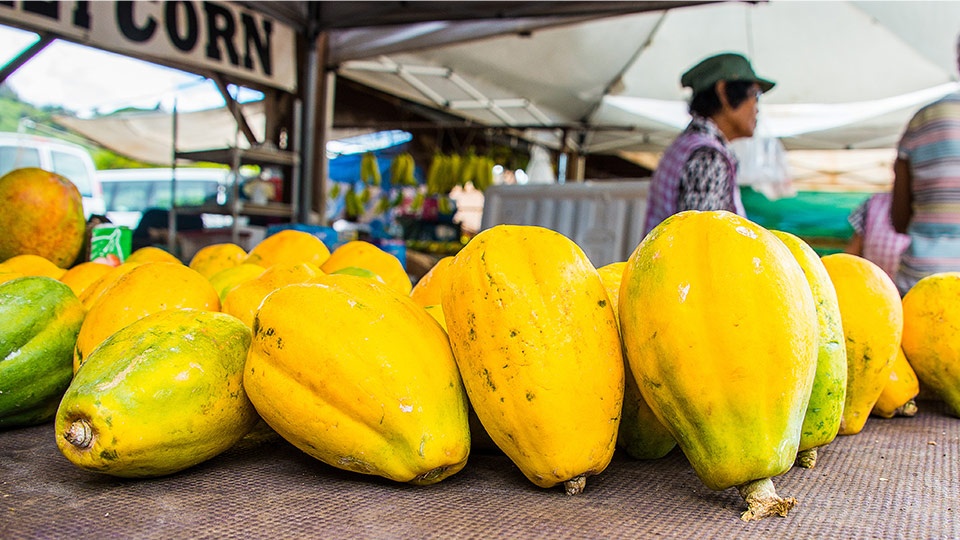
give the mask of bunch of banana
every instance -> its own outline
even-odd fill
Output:
[[[344,200],[345,204],[345,214],[350,218],[356,218],[360,216],[364,213],[363,203],[361,202],[359,197],[354,190],[352,186],[346,191]]]
[[[456,154],[446,155],[439,152],[435,154],[427,175],[426,183],[428,195],[448,194],[455,187],[461,183],[460,180],[463,169],[463,158]]]
[[[488,156],[477,156],[472,164],[474,169],[473,178],[473,184],[476,189],[482,192],[492,185],[494,179],[493,168],[495,164],[494,160]]]
[[[379,165],[375,153],[371,152],[365,152],[361,159],[360,170],[360,178],[362,182],[368,185],[380,185],[381,181],[381,175]]]
[[[457,176],[459,185],[465,186],[469,183],[473,183],[475,178],[476,168],[476,164],[478,157],[473,149],[471,148],[467,155],[462,157],[459,164],[459,172]]]
[[[390,172],[390,180],[393,186],[417,186],[415,175],[415,163],[410,153],[402,153],[397,155],[391,163]]]

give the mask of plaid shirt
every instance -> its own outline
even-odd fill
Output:
[[[695,115],[689,125],[665,151],[653,176],[644,225],[644,235],[668,217],[683,210],[726,210],[745,216],[736,180],[738,164],[736,157],[727,144],[726,139],[712,120]]]
[[[849,223],[862,239],[862,247],[861,256],[875,263],[893,279],[895,278],[901,255],[910,243],[909,236],[898,233],[893,229],[890,210],[892,198],[892,194],[888,192],[874,194],[851,213],[848,219]]]

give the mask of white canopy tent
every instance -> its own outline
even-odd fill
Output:
[[[869,2],[773,0],[758,2],[228,2],[283,22],[306,41],[308,52],[297,59],[306,69],[297,89],[306,104],[329,101],[324,75],[330,73],[463,119],[462,125],[508,128],[552,149],[576,155],[617,154],[641,162],[638,152],[660,152],[687,122],[685,92],[678,84],[679,74],[701,58],[723,50],[747,53],[759,73],[778,82],[777,88],[762,98],[760,134],[780,138],[788,149],[891,149],[910,115],[923,104],[958,88],[954,45],[960,19],[960,2],[912,1]],[[315,167],[321,145],[304,148],[304,173],[321,193],[323,179]],[[306,107],[301,123],[310,135],[323,127],[325,139],[332,135],[323,112]]]
[[[895,143],[907,119],[920,106],[958,88],[954,43],[960,28],[960,2],[895,1],[885,2],[834,1],[830,2],[773,0],[762,3],[724,2],[617,16],[538,30],[522,35],[506,35],[421,50],[342,62],[337,74],[405,98],[448,111],[483,124],[517,126],[555,149],[567,148],[583,154],[662,149],[688,121],[686,94],[679,84],[679,74],[702,58],[723,50],[746,53],[759,73],[778,82],[777,87],[761,99],[761,133],[780,138],[788,149],[890,148]]]

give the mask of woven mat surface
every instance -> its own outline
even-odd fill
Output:
[[[942,402],[923,402],[916,418],[870,419],[861,434],[839,438],[822,450],[817,468],[807,470],[795,468],[774,480],[779,494],[800,500],[789,516],[744,524],[738,516],[745,507],[735,488],[716,493],[702,485],[679,450],[658,461],[636,461],[618,454],[605,472],[588,480],[585,493],[567,497],[561,488],[543,490],[531,484],[503,454],[475,451],[463,471],[434,486],[418,487],[341,471],[311,458],[279,438],[241,445],[205,463],[164,479],[125,480],[83,471],[67,461],[56,448],[52,424],[0,433],[0,538],[98,538],[378,538],[604,538],[731,538],[960,539],[960,419],[949,416]]]

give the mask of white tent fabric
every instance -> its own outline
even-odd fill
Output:
[[[761,75],[775,80],[778,86],[761,99],[761,120],[770,134],[781,138],[788,149],[888,148],[895,143],[909,116],[920,106],[958,88],[955,42],[960,26],[960,2],[899,1],[881,2],[838,1],[830,2],[772,0],[764,3],[725,2],[613,17],[535,31],[530,35],[508,35],[407,53],[388,54],[341,63],[338,74],[420,103],[440,108],[481,123],[530,129],[542,143],[556,149],[565,145],[585,153],[660,150],[687,124],[686,93],[679,85],[679,74],[706,56],[723,51],[745,52]]]
[[[144,112],[129,112],[90,119],[83,119],[67,115],[59,115],[54,118],[57,122],[113,151],[137,160],[155,164],[170,164],[173,159],[173,129],[174,116],[167,111],[148,111]],[[238,133],[236,120],[225,107],[207,110],[177,114],[176,118],[177,126],[177,151],[190,151],[237,146],[245,148],[249,146],[243,136]],[[262,102],[254,102],[241,105],[245,119],[259,140],[263,140],[265,128],[265,118]]]

